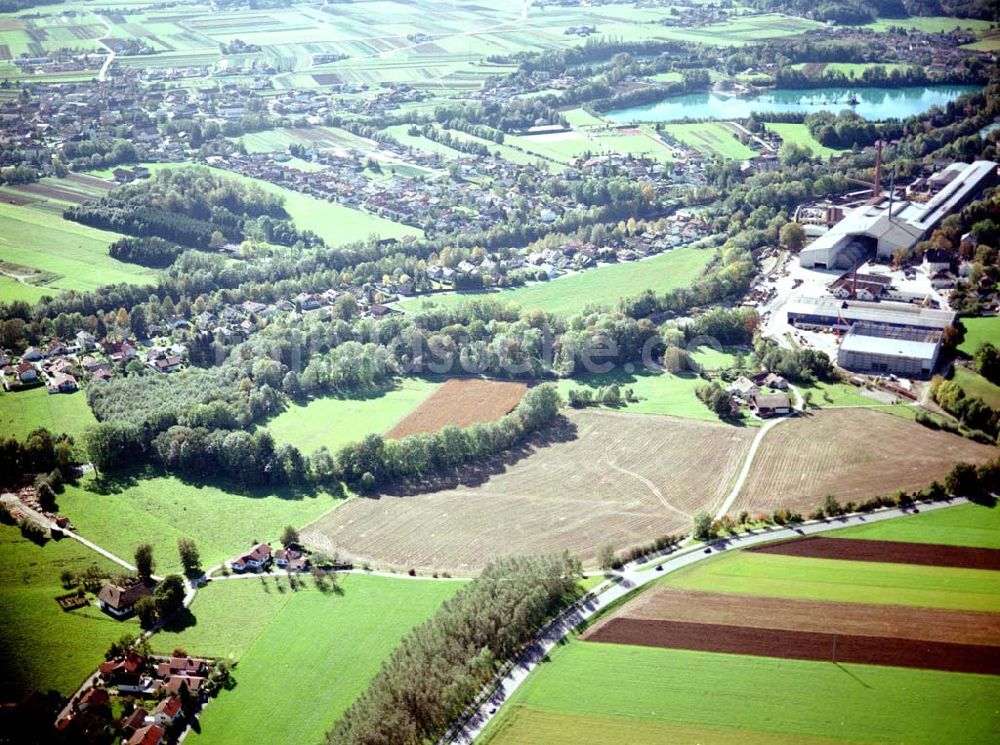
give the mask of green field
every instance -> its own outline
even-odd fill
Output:
[[[982,34],[991,28],[989,21],[965,18],[959,18],[939,16],[913,16],[906,18],[890,18],[878,19],[864,27],[879,32],[883,32],[895,27],[912,28],[926,33],[947,32],[957,28],[971,30]]]
[[[30,689],[45,691],[53,689],[66,696],[70,695],[96,667],[110,643],[125,634],[138,632],[138,625],[133,621],[119,622],[102,613],[95,605],[68,612],[63,612],[53,598],[68,592],[61,586],[60,574],[67,569],[77,572],[95,563],[113,574],[121,569],[71,539],[48,541],[42,548],[22,538],[17,528],[0,524],[0,666],[5,672],[0,681],[0,702],[16,701],[20,694]]]
[[[462,586],[460,582],[398,579],[349,574],[341,579],[342,592],[320,593],[308,577],[303,578],[307,589],[289,591],[286,578],[277,579],[285,589],[281,593],[269,577],[266,592],[259,579],[217,581],[201,591],[190,609],[198,622],[185,631],[156,638],[154,643],[165,651],[179,645],[192,654],[233,653],[241,658],[234,674],[236,687],[222,693],[205,708],[197,741],[209,743],[280,742],[317,742],[355,700],[408,630],[428,618]]]
[[[117,234],[92,228],[63,219],[60,212],[31,206],[16,206],[0,202],[0,260],[22,267],[28,267],[48,275],[42,284],[52,295],[61,290],[93,290],[105,284],[153,282],[155,275],[152,270],[112,259],[108,254],[108,245],[121,237]]]
[[[995,611],[1000,607],[1000,586],[994,572],[974,569],[792,557],[774,554],[736,552],[729,553],[668,575],[662,581],[667,585],[689,589],[799,599],[865,603],[887,603],[910,606],[968,610]]]
[[[1000,409],[1000,387],[970,369],[955,365],[954,380],[965,392],[966,396],[980,398],[993,408]]]
[[[68,394],[49,394],[44,386],[23,391],[11,392],[0,392],[0,433],[22,439],[32,430],[42,427],[55,434],[64,433],[72,435],[79,443],[86,428],[97,422],[87,403],[85,394],[80,391]]]
[[[56,295],[57,291],[40,287],[15,280],[11,277],[0,274],[0,302],[7,302],[22,301],[33,304],[46,295]]]
[[[665,124],[661,129],[678,141],[706,155],[714,157],[743,160],[755,157],[758,153],[738,140],[732,128],[721,122],[701,122],[703,123]]]
[[[573,378],[560,380],[556,385],[564,400],[572,388],[588,388],[595,390],[617,383],[622,388],[631,387],[638,398],[637,402],[622,405],[618,410],[639,414],[670,415],[707,421],[718,421],[718,417],[696,397],[695,390],[706,382],[693,373],[677,374],[640,369],[630,373],[620,370],[602,374],[581,375]]]
[[[568,135],[520,136],[507,136],[505,143],[516,146],[532,153],[564,163],[568,163],[576,158],[587,155],[596,156],[617,153],[625,155],[644,156],[663,161],[671,161],[671,152],[647,130],[635,131],[612,128],[580,130]]]
[[[990,317],[962,318],[961,323],[966,329],[962,343],[958,347],[959,351],[971,357],[984,344],[989,342],[996,346],[1000,347],[1000,315]]]
[[[90,476],[58,495],[59,510],[74,522],[80,534],[130,562],[137,544],[147,542],[153,545],[159,574],[180,570],[177,548],[178,537],[190,537],[197,543],[204,569],[234,557],[253,542],[275,540],[285,525],[302,526],[316,519],[334,506],[334,499],[323,493],[274,492],[267,489],[243,490],[235,484],[195,484],[170,476],[157,475],[151,471],[115,473],[112,481]]]
[[[784,142],[792,142],[803,146],[809,149],[814,157],[828,158],[845,151],[827,147],[818,142],[811,134],[805,124],[797,123],[767,123],[765,126],[767,130],[774,132]]]
[[[881,522],[847,528],[833,533],[830,537],[927,543],[1000,549],[1000,506],[987,507],[971,503]]]
[[[659,293],[675,288],[689,285],[703,273],[707,265],[715,255],[713,251],[682,247],[646,260],[615,264],[588,270],[551,281],[488,294],[496,299],[518,303],[525,309],[540,309],[546,312],[567,316],[581,311],[588,305],[616,305],[621,298],[637,294],[646,289],[652,289]],[[485,297],[486,293],[457,293],[449,292],[410,299],[399,304],[400,309],[410,311],[419,310],[425,302],[432,302],[442,307],[453,307],[469,297]]]
[[[997,725],[995,699],[1000,693],[1000,677],[887,667],[792,660],[572,641],[551,653],[551,661],[537,669],[518,690],[478,742],[493,745],[557,745],[584,742],[624,742],[648,745],[671,742],[748,743],[782,742],[813,743],[840,741],[939,743],[979,743],[992,740]]]
[[[705,370],[711,371],[729,369],[735,367],[740,350],[731,348],[715,349],[709,346],[700,346],[695,349],[689,351],[690,358]],[[745,350],[743,353],[745,360],[749,359],[749,353]]]
[[[305,453],[311,453],[323,445],[332,452],[346,444],[362,439],[367,434],[385,432],[432,393],[440,384],[417,378],[405,378],[394,388],[358,398],[340,398],[331,396],[312,400],[305,405],[293,404],[284,412],[269,422],[268,427],[278,444],[291,443]]]

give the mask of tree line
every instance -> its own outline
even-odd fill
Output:
[[[434,617],[408,634],[369,685],[325,739],[328,745],[344,745],[357,743],[405,745],[436,741],[444,734],[506,660],[512,657],[532,639],[538,627],[565,607],[567,600],[577,594],[576,580],[580,572],[579,561],[566,555],[501,559],[487,565],[482,574],[445,603]]]

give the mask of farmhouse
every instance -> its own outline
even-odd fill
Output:
[[[760,417],[763,418],[786,415],[791,412],[791,405],[789,397],[784,393],[764,394],[758,393],[751,397],[750,402],[750,410]]]
[[[135,603],[141,598],[151,596],[152,592],[149,585],[136,579],[133,583],[122,586],[108,583],[101,588],[98,594],[99,605],[101,609],[115,617],[121,619],[127,617],[133,612]]]
[[[791,325],[801,327],[812,327],[845,331],[856,322],[867,322],[899,328],[911,328],[940,332],[954,323],[956,316],[954,312],[921,307],[909,303],[852,301],[835,298],[796,298],[786,305],[787,318]]]
[[[873,256],[888,261],[899,248],[911,249],[937,227],[943,219],[966,205],[996,179],[997,164],[983,160],[971,164],[954,163],[928,181],[941,188],[925,204],[915,201],[883,199],[876,204],[868,204],[854,209],[828,231],[800,252],[800,265],[807,268],[848,269],[863,259]]]
[[[914,378],[926,378],[932,375],[940,354],[941,336],[940,332],[892,327],[864,322],[854,324],[842,341],[837,356],[837,362],[840,367],[857,372],[876,373],[891,373]]]
[[[272,558],[271,548],[269,544],[263,543],[257,545],[249,552],[232,561],[230,565],[233,571],[241,573],[247,570],[260,570],[270,565]]]
[[[744,400],[749,400],[758,393],[758,386],[750,379],[744,376],[740,376],[727,387],[727,392],[734,396]]]

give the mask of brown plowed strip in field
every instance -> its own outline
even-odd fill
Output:
[[[986,674],[1000,674],[1000,648],[990,646],[881,637],[756,628],[732,625],[706,624],[676,621],[615,618],[590,636],[590,641],[795,659],[868,664]]]
[[[85,174],[70,172],[65,177],[66,180],[78,183],[107,191],[115,187],[114,183],[103,179]]]
[[[391,439],[400,439],[409,435],[436,432],[449,424],[463,428],[478,423],[497,421],[516,407],[529,387],[525,383],[503,382],[479,379],[451,379],[438,388],[434,393],[389,431],[385,437]]]
[[[641,594],[618,611],[617,615],[597,623],[583,635],[588,638],[619,617],[634,620],[664,620],[703,624],[738,625],[748,627],[916,640],[934,642],[953,642],[976,645],[1000,646],[1000,613],[807,600],[796,600],[759,596],[709,592],[658,586]]]
[[[751,552],[813,558],[922,565],[994,570],[1000,570],[1000,550],[946,545],[857,539],[841,539],[812,536],[777,542],[746,549]]]

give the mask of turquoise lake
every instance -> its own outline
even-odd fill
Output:
[[[978,86],[942,85],[898,88],[842,88],[834,87],[804,90],[775,90],[754,97],[744,98],[705,93],[673,96],[656,103],[622,109],[603,113],[608,120],[624,123],[638,121],[663,122],[683,119],[687,117],[695,119],[725,119],[746,118],[753,112],[791,112],[812,113],[826,109],[836,113],[843,109],[852,109],[867,120],[878,121],[893,118],[904,118],[925,112],[935,105],[942,106],[964,94],[978,90]],[[852,94],[859,100],[853,107],[846,102]]]

